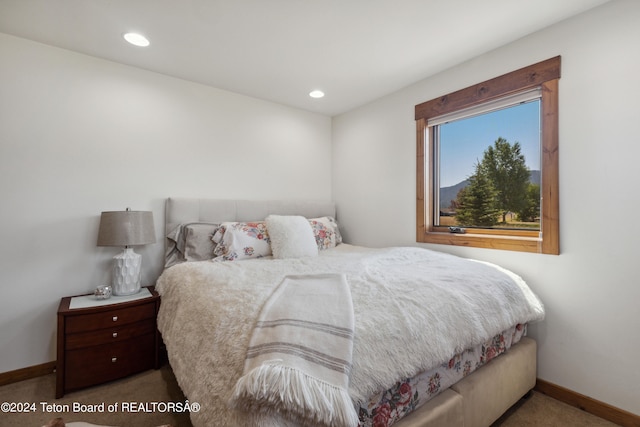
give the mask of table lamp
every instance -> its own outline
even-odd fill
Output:
[[[119,246],[124,247],[124,251],[114,257],[112,276],[112,290],[114,295],[131,295],[140,291],[141,269],[141,255],[134,252],[132,246],[155,243],[155,234],[153,220],[153,213],[149,211],[132,211],[128,208],[124,211],[116,211],[102,212],[100,222],[97,246]]]

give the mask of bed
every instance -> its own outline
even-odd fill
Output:
[[[171,198],[166,201],[165,224],[166,239],[165,270],[156,284],[162,300],[157,320],[176,379],[190,402],[197,402],[199,409],[190,411],[193,426],[308,426],[415,427],[440,426],[488,427],[536,384],[536,343],[526,336],[527,323],[543,320],[544,306],[518,276],[497,266],[420,248],[363,248],[342,242],[333,202],[257,201]],[[315,331],[299,338],[318,351],[300,363],[301,353],[291,356],[281,348],[260,353],[298,333],[303,320],[282,322],[268,317],[275,319],[312,317],[313,325],[332,323],[330,333]],[[296,362],[317,371],[298,379]],[[311,288],[315,299],[294,294]],[[327,358],[319,368],[318,353]],[[280,328],[285,337],[270,335]],[[308,233],[315,244],[310,248]]]

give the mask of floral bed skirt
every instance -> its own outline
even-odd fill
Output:
[[[448,362],[410,378],[398,382],[390,389],[379,393],[361,405],[359,409],[359,427],[389,427],[402,418],[418,408],[437,395],[494,358],[507,351],[512,345],[517,343],[526,333],[526,325],[518,324],[476,347],[465,351],[452,357]]]

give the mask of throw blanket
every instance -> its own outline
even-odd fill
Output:
[[[358,417],[348,393],[349,374],[351,367],[354,322],[351,295],[344,275],[326,274],[322,275],[287,276],[276,289],[261,311],[250,341],[244,368],[244,376],[237,382],[231,405],[249,411],[275,411],[285,409],[290,414],[290,418],[298,418],[302,422],[319,422],[326,425],[354,427],[358,425]]]
[[[170,363],[180,386],[190,401],[201,404],[200,411],[190,414],[194,427],[224,426],[231,427],[300,425],[273,420],[274,414],[263,414],[229,409],[228,404],[238,380],[243,374],[244,363],[256,321],[264,305],[285,276],[336,273],[346,275],[352,298],[355,326],[349,394],[354,403],[366,402],[371,395],[390,388],[398,381],[445,362],[454,354],[485,341],[515,324],[540,320],[545,316],[542,304],[520,277],[496,266],[426,249],[406,247],[400,248],[370,249],[342,244],[333,249],[322,251],[317,257],[296,259],[261,259],[214,263],[208,261],[183,263],[165,270],[155,286],[163,298],[157,323],[168,351]],[[278,416],[286,418],[286,410]]]

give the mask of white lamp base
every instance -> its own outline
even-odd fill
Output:
[[[134,252],[132,248],[125,248],[123,252],[114,257],[114,261],[112,275],[112,290],[114,295],[130,295],[138,293],[141,288],[140,284],[141,272],[141,255]]]

